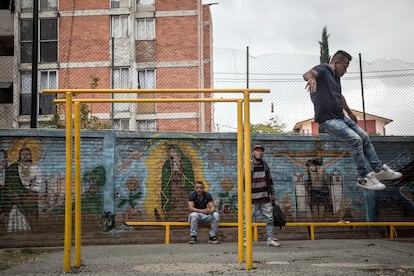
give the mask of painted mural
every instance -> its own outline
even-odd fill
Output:
[[[55,215],[55,225],[60,225],[63,221],[66,182],[65,177],[65,156],[45,154],[45,147],[39,139],[26,137],[24,138],[16,138],[9,141],[2,141],[1,146],[0,185],[0,232],[12,233],[17,232],[33,232],[43,231],[45,226],[49,223],[48,216]],[[101,165],[93,169],[85,172],[82,178],[82,212],[101,214],[102,210],[102,188],[107,180],[105,170]],[[43,141],[47,148],[49,141]],[[54,164],[52,170],[49,164]],[[72,199],[74,193],[72,188]]]
[[[194,189],[194,181],[204,181],[207,190],[212,194],[222,221],[236,221],[239,210],[237,192],[237,157],[235,140],[204,139],[184,134],[176,138],[155,135],[149,138],[115,138],[107,145],[104,138],[85,138],[82,142],[81,171],[82,214],[100,224],[97,228],[103,231],[129,231],[122,222],[126,220],[149,221],[188,221],[187,195]],[[401,179],[388,182],[386,190],[377,192],[366,191],[356,187],[354,177],[355,168],[351,157],[342,144],[332,140],[324,141],[317,139],[313,143],[309,141],[284,141],[276,143],[267,140],[259,141],[266,149],[264,158],[270,166],[275,186],[277,201],[290,221],[350,221],[403,220],[414,217],[414,151],[401,147],[389,152],[383,150],[385,162],[403,174]],[[18,137],[14,138],[4,138],[0,140],[0,233],[35,232],[50,227],[47,223],[52,223],[54,227],[62,227],[64,223],[65,193],[65,139],[45,138]],[[74,207],[74,183],[72,183],[72,199]]]
[[[42,181],[42,175],[38,163],[41,158],[42,153],[40,144],[37,140],[29,139],[21,139],[13,141],[10,145],[8,152],[4,152],[4,159],[2,163],[5,168],[4,182],[1,194],[2,211],[7,232],[28,231],[37,226],[39,197]],[[11,164],[7,166],[7,162]]]

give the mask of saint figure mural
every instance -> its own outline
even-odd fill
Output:
[[[40,158],[41,153],[40,144],[35,141],[28,141],[24,140],[18,140],[11,144],[8,155],[9,159],[12,163],[5,171],[5,184],[3,188],[3,211],[7,217],[7,232],[26,231],[31,231],[33,226],[37,225],[38,215],[38,197],[41,187],[42,179],[41,172],[37,164]]]

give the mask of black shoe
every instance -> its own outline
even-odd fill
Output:
[[[214,244],[219,244],[220,243],[217,239],[215,235],[214,237],[210,237],[208,242]]]
[[[197,242],[197,237],[196,236],[192,236],[189,242],[187,243],[192,244],[196,244]]]

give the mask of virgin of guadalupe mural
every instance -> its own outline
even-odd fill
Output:
[[[184,155],[180,148],[176,144],[167,145],[167,159],[164,164],[162,169],[161,190],[161,204],[163,212],[166,218],[175,217],[186,218],[188,211],[188,194],[194,190],[194,174],[191,162],[186,155]]]
[[[7,156],[11,164],[6,169],[3,189],[2,194],[2,209],[0,213],[3,212],[7,218],[7,232],[26,231],[30,231],[37,224],[38,216],[38,196],[41,188],[42,180],[41,172],[37,164],[41,157],[41,144],[36,140],[26,138],[24,139],[17,139],[10,144]]]

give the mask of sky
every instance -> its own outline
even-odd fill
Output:
[[[331,52],[341,49],[348,51],[354,56],[360,53],[365,60],[373,60],[377,58],[393,59],[394,58],[414,62],[414,51],[412,50],[414,43],[413,29],[414,25],[414,0],[408,0],[340,0],[334,1],[328,0],[203,0],[203,4],[212,3],[219,3],[210,7],[213,23],[213,47],[244,49],[248,45],[251,54],[256,55],[277,52],[318,54],[322,28],[327,26],[329,36],[329,44]]]
[[[203,4],[218,3],[210,6],[213,24],[213,33],[215,88],[237,88],[244,87],[245,83],[220,83],[219,78],[224,76],[216,72],[227,72],[234,63],[243,70],[245,63],[244,51],[249,47],[251,68],[263,67],[261,73],[268,74],[283,72],[303,73],[319,62],[320,41],[323,27],[326,26],[329,36],[329,47],[331,55],[340,49],[349,52],[354,58],[346,76],[359,76],[358,54],[362,55],[364,70],[375,70],[375,68],[385,68],[398,71],[402,68],[409,68],[404,73],[410,74],[407,85],[401,89],[397,86],[408,81],[397,78],[387,79],[377,79],[366,82],[365,104],[367,113],[394,120],[387,128],[387,135],[414,135],[414,123],[411,119],[414,115],[412,107],[414,103],[413,87],[414,69],[414,30],[414,0],[345,0],[337,1],[317,0],[203,0]],[[271,95],[260,95],[264,104],[252,104],[251,115],[251,123],[266,123],[270,116],[270,103],[274,103],[277,115],[282,122],[287,124],[287,131],[291,130],[295,123],[313,117],[313,108],[308,95],[305,94],[304,84],[298,74],[296,83],[259,82],[251,84],[250,88],[271,88]],[[237,124],[237,118],[231,114],[237,114],[236,105],[215,104],[215,124],[222,126],[217,131],[234,131]],[[343,82],[344,93],[351,108],[362,111],[362,101],[359,80],[349,83]],[[242,50],[229,59],[234,53],[224,51],[228,49]],[[386,80],[394,82],[387,86]],[[299,63],[307,68],[297,67]],[[404,96],[404,103],[399,102]],[[279,78],[275,75],[269,78]],[[384,101],[378,102],[378,98]]]

